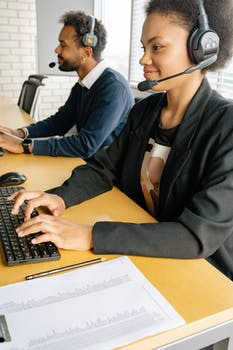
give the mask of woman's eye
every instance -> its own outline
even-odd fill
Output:
[[[158,51],[161,47],[160,45],[153,45],[153,49],[154,51]]]
[[[141,48],[145,53],[145,47],[143,46],[141,46]]]

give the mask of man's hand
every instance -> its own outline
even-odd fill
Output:
[[[1,129],[0,131],[0,147],[9,151],[9,152],[19,154],[24,152],[22,144],[22,142],[13,138],[12,137],[1,133]]]
[[[92,232],[92,226],[84,225],[80,225],[76,223],[63,218],[56,217],[49,215],[44,215],[42,214],[24,222],[21,226],[19,226],[16,230],[19,236],[22,237],[32,233],[35,233],[41,231],[44,233],[33,239],[32,239],[31,243],[36,244],[51,241],[59,248],[77,250],[89,250],[93,247]]]
[[[9,198],[8,196],[8,200],[15,200],[15,202],[11,213],[17,215],[20,207],[24,202],[24,201],[28,201],[26,205],[25,212],[25,220],[29,220],[34,209],[40,206],[47,207],[50,211],[52,215],[57,216],[61,215],[64,212],[65,208],[65,204],[62,198],[56,195],[50,194],[40,191],[29,192],[25,191],[19,191],[12,194]]]
[[[5,132],[4,131],[8,133],[21,138],[25,138],[25,135],[23,130],[21,129],[14,129],[8,128],[4,126],[0,126],[0,131],[1,131]]]

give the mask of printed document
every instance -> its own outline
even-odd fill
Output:
[[[137,340],[185,324],[184,320],[149,281],[143,275],[128,257],[121,257],[94,265],[53,276],[18,283],[6,286],[0,287],[0,315],[4,315],[6,320],[11,339],[10,342],[0,343],[0,350],[84,350],[110,350],[128,344]]]

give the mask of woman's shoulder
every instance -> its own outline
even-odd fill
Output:
[[[223,96],[218,92],[214,90],[212,92],[211,98],[210,98],[206,107],[207,114],[212,115],[214,120],[215,119],[224,122],[228,121],[227,122],[228,125],[232,125],[233,128],[233,100],[226,98]]]
[[[212,95],[210,101],[210,102],[213,106],[217,106],[223,109],[232,109],[233,107],[233,100],[225,97],[215,90],[212,90]]]
[[[227,135],[231,134],[233,138],[233,100],[224,97],[217,91],[213,90],[210,98],[206,106],[203,116],[202,125],[206,131],[219,136],[219,140],[226,142]]]

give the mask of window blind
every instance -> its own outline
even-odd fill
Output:
[[[132,6],[131,29],[131,35],[130,54],[130,58],[129,81],[132,86],[136,85],[139,81],[144,80],[143,75],[143,69],[139,62],[140,58],[142,57],[143,51],[140,46],[142,46],[140,41],[141,37],[142,26],[145,18],[145,10],[144,12],[145,5],[149,0],[132,0]]]
[[[207,73],[207,77],[210,83],[211,87],[227,98],[233,99],[233,58],[230,63],[226,66],[226,68],[220,71],[213,73]]]

